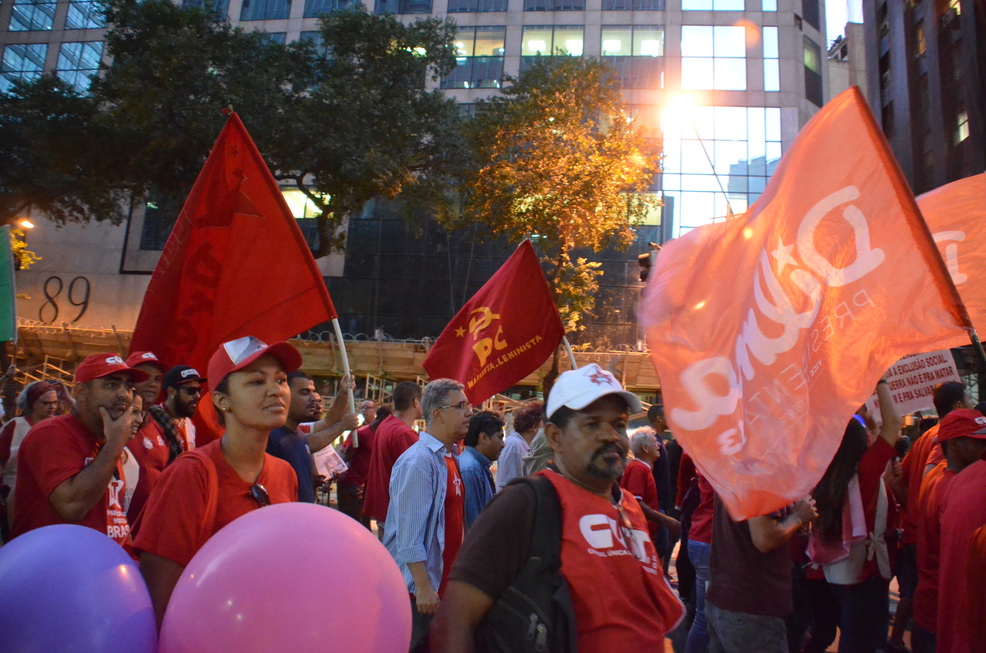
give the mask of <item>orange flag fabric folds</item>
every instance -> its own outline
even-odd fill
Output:
[[[857,88],[838,95],[805,126],[781,162],[761,197],[744,216],[694,230],[663,247],[640,310],[654,364],[659,373],[670,426],[736,520],[772,512],[805,496],[817,484],[840,444],[848,420],[871,393],[881,374],[903,355],[960,345],[966,340],[964,310],[908,188]]]
[[[955,285],[962,296],[974,327],[979,331],[986,328],[986,293],[981,292],[986,286],[986,173],[977,175],[956,181],[919,196],[917,202]]]
[[[204,372],[213,351],[223,342],[250,334],[270,343],[296,336],[307,329],[337,316],[323,279],[304,238],[273,177],[238,115],[230,115],[199,175],[171,233],[152,276],[141,307],[130,351],[152,351],[169,365],[188,364]],[[212,401],[202,401],[199,409],[206,408]],[[220,380],[209,378],[210,386]]]
[[[423,365],[431,378],[449,377],[464,384],[466,397],[474,406],[534,372],[556,350],[565,333],[542,269],[530,240],[525,240],[504,264],[456,314],[433,345]]]

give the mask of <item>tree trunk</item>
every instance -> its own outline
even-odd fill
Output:
[[[550,392],[560,373],[559,369],[560,359],[560,348],[555,349],[552,359],[552,365],[545,377],[543,381],[543,394],[545,401],[546,401]]]

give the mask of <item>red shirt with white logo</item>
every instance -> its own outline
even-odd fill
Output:
[[[653,543],[648,533],[647,522],[636,500],[627,492],[622,492],[619,508],[606,499],[586,491],[552,470],[539,473],[549,479],[558,493],[563,519],[561,555],[561,571],[568,583],[574,606],[578,635],[578,650],[583,653],[663,650],[665,633],[672,631],[684,615],[683,607],[667,583]]]
[[[127,513],[129,521],[133,524],[147,500],[150,493],[167,464],[170,453],[168,445],[164,438],[162,429],[153,418],[149,418],[146,424],[141,427],[134,438],[128,443],[128,448],[137,462],[140,470],[137,485],[134,491]]]
[[[74,477],[93,461],[103,446],[94,433],[74,415],[68,414],[50,418],[38,423],[26,436],[18,453],[18,473],[15,491],[16,497],[12,536],[17,536],[34,529],[57,524],[76,524],[89,527],[104,533],[122,545],[129,546],[129,525],[123,506],[125,487],[121,465],[118,460],[115,476],[111,477],[104,495],[80,521],[71,521],[62,517],[48,499],[58,486]]]
[[[464,530],[464,515],[465,489],[455,460],[450,453],[444,456],[448,474],[446,495],[444,503],[445,517],[445,529],[443,555],[443,571],[440,586],[438,590],[439,597],[443,596],[453,564],[461,547]]]

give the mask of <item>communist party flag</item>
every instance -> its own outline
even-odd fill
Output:
[[[943,258],[953,282],[963,297],[974,327],[986,330],[986,295],[981,290],[986,287],[986,173],[977,175],[956,181],[919,196],[917,201],[922,213]]]
[[[423,366],[431,378],[449,377],[464,384],[466,398],[475,405],[522,379],[535,370],[556,350],[565,334],[542,269],[530,240],[525,240],[504,264],[456,314],[430,349]]]
[[[188,364],[204,373],[211,355],[221,343],[251,334],[269,343],[290,338],[337,315],[320,272],[306,242],[273,177],[239,117],[234,113],[229,117],[205,163],[176,222],[148,285],[129,351],[151,351],[169,365]],[[211,414],[211,401],[206,398],[199,403],[199,413]],[[199,445],[207,440],[199,430]]]
[[[819,481],[840,444],[848,419],[869,396],[882,373],[902,355],[952,347],[966,342],[968,318],[912,196],[858,89],[852,88],[833,99],[801,130],[760,198],[744,216],[694,230],[663,247],[640,309],[653,361],[660,376],[670,426],[736,520],[767,514],[807,495]]]

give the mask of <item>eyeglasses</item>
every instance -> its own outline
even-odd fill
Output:
[[[441,409],[453,408],[458,410],[465,411],[471,411],[472,407],[468,401],[465,400],[453,405],[445,405],[438,407]]]
[[[271,501],[268,492],[264,486],[258,483],[254,483],[250,489],[250,496],[258,503],[259,507],[271,506]]]
[[[203,388],[199,387],[181,387],[180,391],[186,394],[194,396],[203,394]]]

